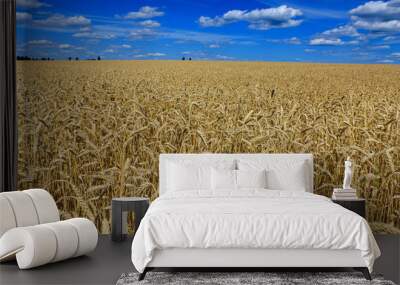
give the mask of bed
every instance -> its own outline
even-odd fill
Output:
[[[161,154],[159,164],[159,197],[151,205],[137,230],[132,245],[132,262],[140,274],[139,279],[143,279],[147,271],[156,268],[212,267],[235,268],[242,270],[246,268],[295,267],[351,267],[363,272],[366,279],[370,279],[374,261],[381,254],[367,222],[360,216],[332,202],[329,198],[313,194],[313,158],[311,154]]]

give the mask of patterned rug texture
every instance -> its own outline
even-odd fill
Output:
[[[357,272],[267,272],[148,272],[144,280],[138,281],[139,273],[132,273],[122,274],[115,285],[140,285],[155,284],[159,285],[168,284],[174,285],[197,284],[228,285],[245,285],[249,284],[254,285],[262,284],[271,285],[296,285],[300,284],[337,285],[357,285],[361,284],[376,285],[396,285],[392,281],[384,280],[382,276],[378,275],[372,275],[373,281],[366,280],[361,273]]]

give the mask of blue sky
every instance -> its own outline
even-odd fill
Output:
[[[59,59],[65,59],[69,57],[92,58],[100,56],[104,59],[179,59],[183,56],[198,60],[286,61],[307,62],[376,63],[400,63],[400,0],[380,1],[311,0],[307,1],[255,0],[236,1],[230,0],[199,0],[195,1],[175,0],[112,0],[17,0],[17,54],[38,57],[49,57]]]

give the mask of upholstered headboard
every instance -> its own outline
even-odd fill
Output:
[[[213,154],[205,153],[203,154],[160,154],[159,161],[159,194],[161,195],[165,193],[167,188],[167,165],[169,161],[192,161],[195,163],[200,163],[208,161],[213,161],[228,160],[237,161],[241,159],[268,160],[274,161],[297,162],[305,161],[307,166],[306,175],[307,175],[306,179],[309,181],[308,186],[307,192],[313,192],[313,154]]]

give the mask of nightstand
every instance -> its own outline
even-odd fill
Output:
[[[332,199],[333,202],[342,206],[343,207],[356,213],[364,218],[365,218],[366,214],[366,203],[365,199],[357,198],[349,200],[342,200]]]
[[[112,225],[111,236],[113,241],[122,241],[126,239],[127,235],[127,212],[134,212],[135,229],[135,233],[149,206],[149,199],[141,197],[121,197],[119,198],[113,198],[111,207],[112,209]]]

